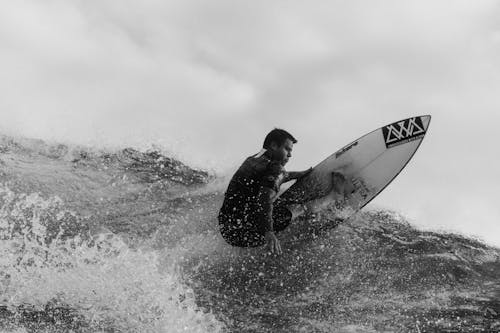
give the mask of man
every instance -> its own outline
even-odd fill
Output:
[[[224,202],[218,216],[221,234],[230,245],[241,247],[254,247],[267,244],[272,253],[282,254],[280,243],[275,233],[284,230],[291,222],[291,212],[283,206],[272,207],[282,183],[305,176],[312,171],[312,168],[299,172],[286,172],[284,167],[292,156],[293,144],[298,142],[291,134],[282,129],[273,129],[265,138],[263,148],[258,154],[248,157],[232,177],[225,195]]]

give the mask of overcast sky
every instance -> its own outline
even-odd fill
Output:
[[[2,133],[96,146],[137,147],[161,146],[194,165],[208,167],[223,173],[238,166],[243,158],[258,151],[266,133],[274,127],[286,128],[299,140],[288,169],[303,169],[320,161],[334,151],[363,134],[388,123],[415,115],[429,114],[433,116],[428,135],[411,163],[372,205],[392,208],[411,218],[416,225],[477,235],[489,242],[500,246],[500,162],[497,136],[500,114],[500,2],[489,0],[462,1],[458,0],[275,1],[103,0],[7,0],[0,2],[0,129]]]

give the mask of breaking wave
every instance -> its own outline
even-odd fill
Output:
[[[455,234],[421,231],[411,226],[401,214],[380,210],[365,210],[341,224],[333,210],[299,220],[280,236],[284,254],[277,258],[262,249],[236,249],[225,244],[218,233],[216,217],[227,182],[225,178],[206,171],[193,169],[157,149],[143,152],[128,148],[117,151],[92,149],[33,140],[2,137],[0,144],[0,238],[0,325],[5,332],[296,332],[364,332],[387,331],[419,332],[449,329],[494,331],[500,329],[500,251],[476,240]]]
[[[219,332],[223,326],[214,316],[196,306],[193,291],[183,284],[174,268],[159,268],[158,253],[139,248],[134,250],[119,237],[111,233],[65,235],[63,227],[72,223],[78,217],[73,213],[64,209],[62,200],[57,197],[45,199],[38,194],[16,194],[4,186],[0,191],[2,206],[0,213],[1,242],[0,253],[2,299],[4,316],[13,324],[52,331],[59,329],[64,331],[69,327],[91,330],[145,332]]]

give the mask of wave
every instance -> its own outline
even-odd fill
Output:
[[[45,329],[50,331],[74,328],[89,330],[110,330],[145,332],[174,332],[186,330],[194,332],[217,332],[222,327],[211,314],[203,312],[196,306],[192,291],[183,284],[174,270],[164,268],[162,273],[158,268],[158,255],[154,252],[141,249],[132,249],[120,238],[111,233],[100,233],[94,236],[84,233],[68,236],[65,227],[76,218],[75,214],[62,208],[62,200],[56,197],[45,199],[37,194],[16,194],[4,187],[0,189],[2,206],[0,227],[2,238],[0,249],[1,256],[2,306],[4,319],[29,328]]]
[[[206,171],[193,169],[157,149],[143,152],[128,148],[116,151],[108,151],[49,143],[43,141],[4,137],[0,140],[1,162],[0,184],[1,285],[0,322],[4,330],[70,331],[179,332],[309,332],[438,331],[443,329],[490,330],[500,328],[500,287],[498,281],[500,270],[500,250],[461,235],[417,230],[398,213],[381,210],[364,211],[340,224],[336,212],[328,210],[298,220],[280,236],[284,253],[280,258],[270,255],[264,248],[238,249],[225,244],[218,232],[216,216],[222,201],[226,180]]]

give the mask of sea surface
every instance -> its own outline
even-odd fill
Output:
[[[407,222],[403,212],[365,209],[350,219],[339,222],[337,212],[330,210],[300,219],[281,235],[283,256],[268,254],[264,248],[238,249],[225,244],[218,232],[216,217],[230,176],[193,168],[159,150],[139,151],[129,148],[110,150],[51,143],[38,140],[0,136],[0,332],[11,332],[364,332],[500,332],[500,250],[463,235],[422,231]]]

